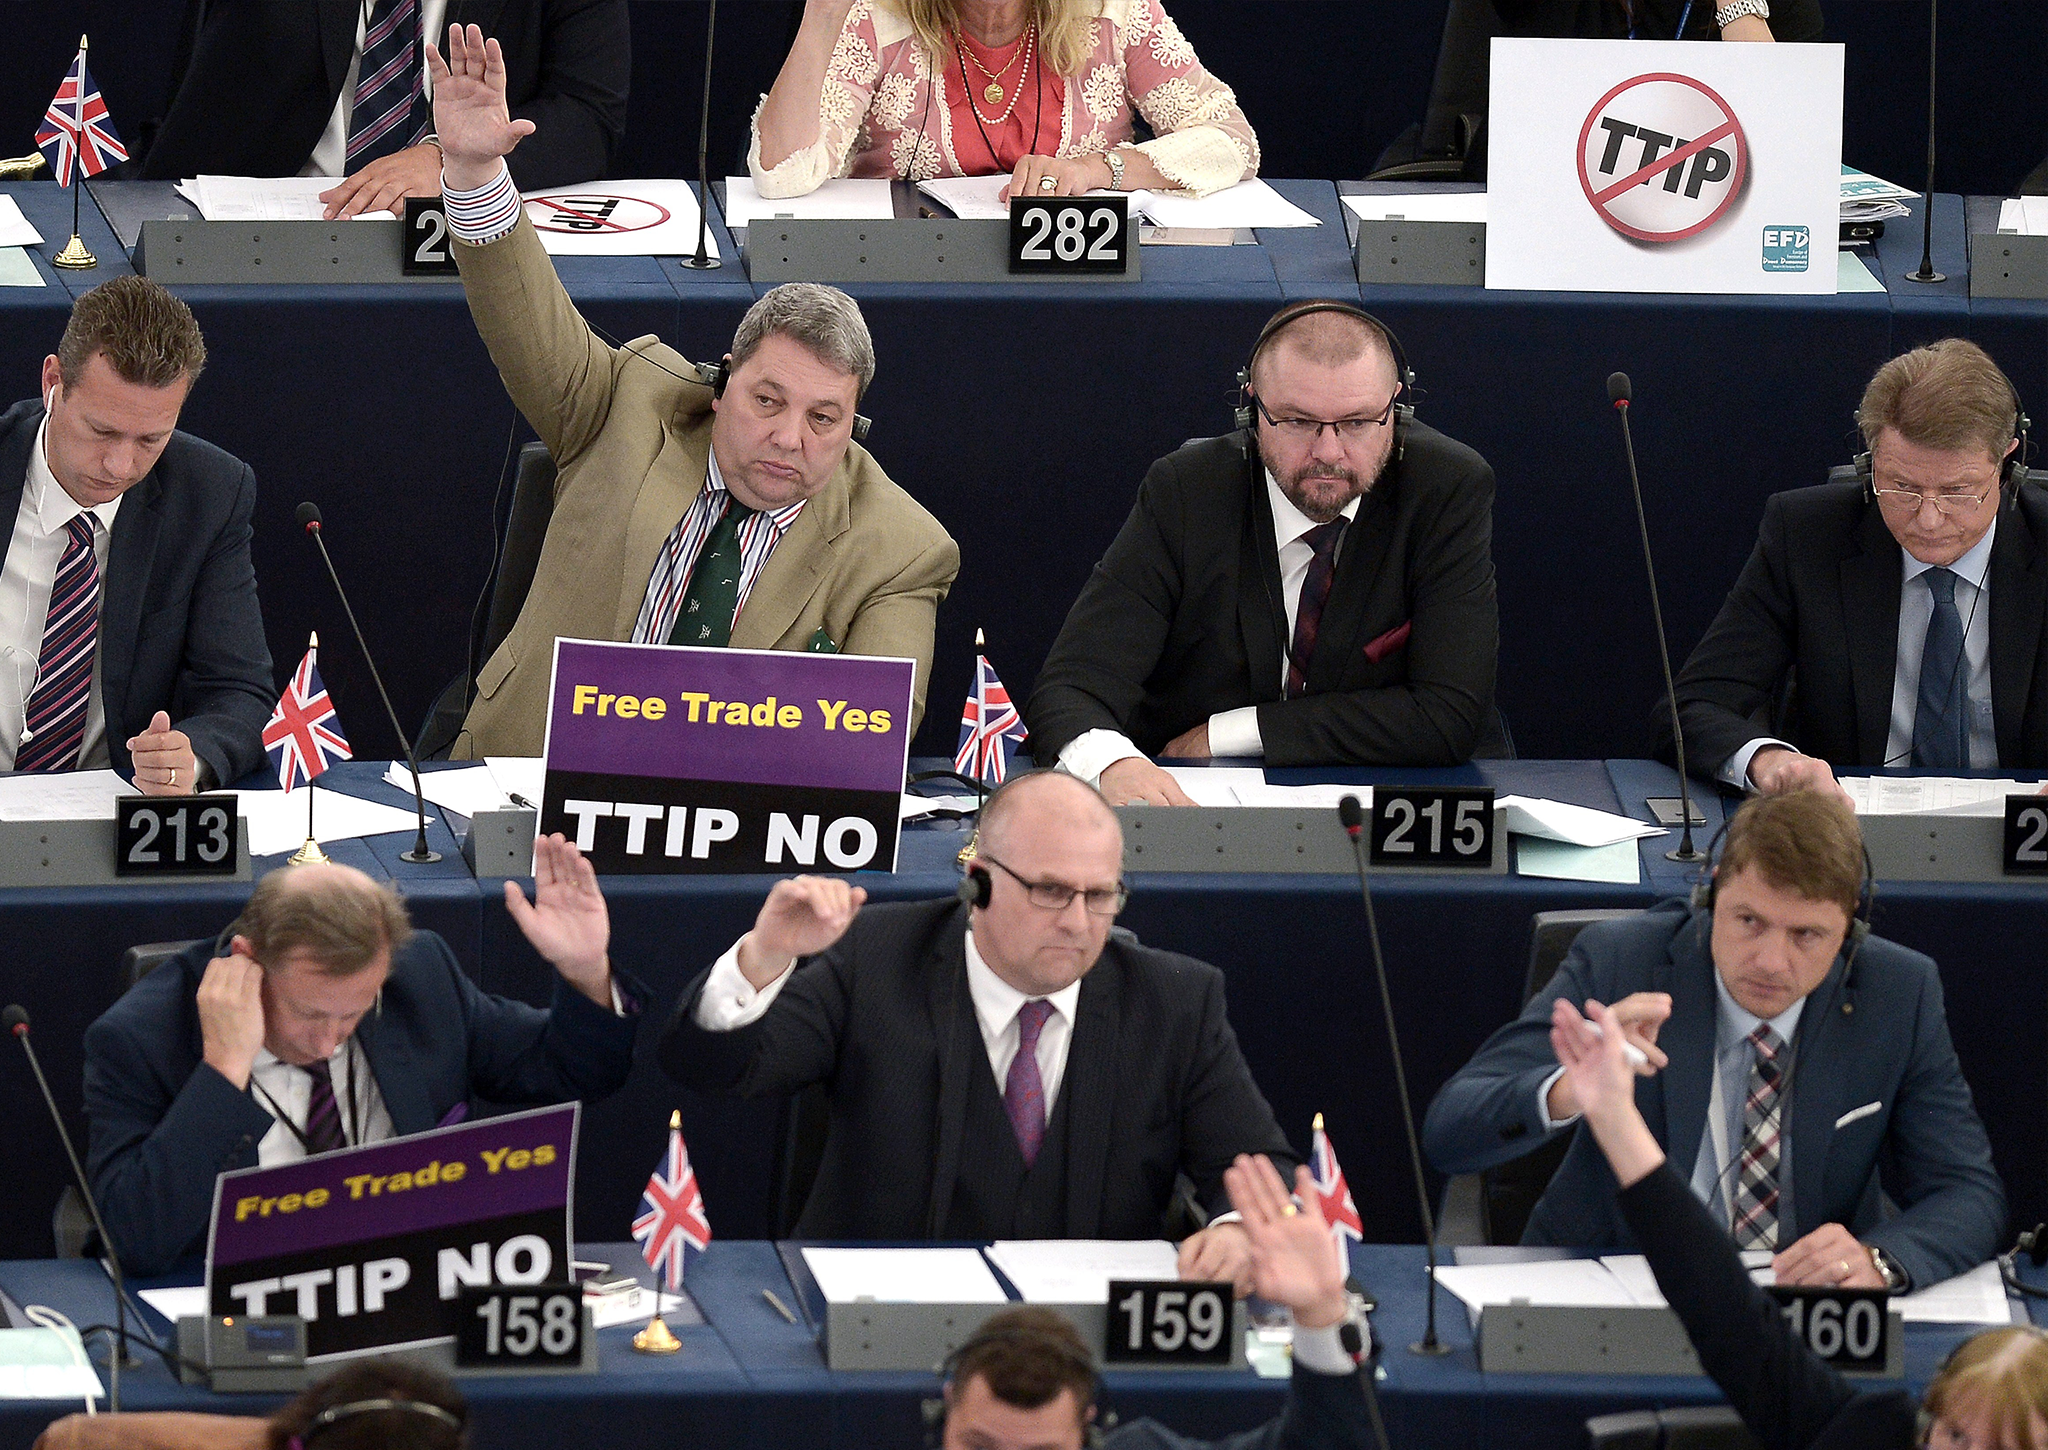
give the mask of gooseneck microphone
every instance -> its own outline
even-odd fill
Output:
[[[425,864],[440,861],[440,855],[428,847],[427,820],[419,766],[412,743],[399,722],[374,661],[324,542],[321,509],[308,500],[297,507],[295,519],[317,546],[367,666],[385,707],[389,721],[405,754],[410,769],[417,811],[417,833],[414,848],[398,858],[412,864]]]
[[[29,1014],[19,1004],[9,1004],[0,1015],[0,1024],[21,1043],[63,1146],[75,1181],[89,1212],[105,1256],[103,1262],[112,1281],[116,1302],[116,1338],[110,1346],[108,1404],[110,1413],[121,1412],[121,1368],[126,1356],[128,1333],[126,1319],[127,1303],[118,1247],[107,1231],[93,1192],[31,1042]]]
[[[1620,419],[1630,482],[1638,521],[1649,586],[1654,626],[1675,745],[1680,795],[1682,837],[1678,847],[1664,854],[1669,861],[1696,864],[1707,859],[1695,846],[1692,833],[1693,814],[1683,734],[1679,716],[1651,544],[1629,421],[1632,387],[1628,375],[1618,371],[1610,374],[1607,384],[1609,399]]]
[[[708,178],[708,130],[711,104],[713,69],[713,49],[717,0],[710,0],[707,19],[706,52],[698,154],[700,186],[700,220],[696,250],[693,256],[684,260],[683,265],[699,270],[717,269],[722,261],[708,251],[708,216],[711,199]]]
[[[1430,1205],[1417,1131],[1370,888],[1366,853],[1362,832],[1365,816],[1358,798],[1346,794],[1339,802],[1338,817],[1350,840],[1363,901],[1378,986],[1398,1094],[1401,1117],[1406,1134],[1425,1237],[1429,1282],[1426,1327],[1423,1339],[1408,1346],[1411,1353],[1439,1357],[1449,1353],[1449,1346],[1439,1339],[1436,1326],[1437,1292],[1436,1224]]]
[[[1928,51],[1929,59],[1929,86],[1926,187],[1923,196],[1923,253],[1919,269],[1906,275],[1906,280],[1924,284],[1938,283],[1946,280],[1945,275],[1934,271],[1931,253],[1931,237],[1935,179],[1936,147],[1936,48],[1938,21],[1938,0],[1930,0]]]

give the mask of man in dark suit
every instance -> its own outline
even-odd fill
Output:
[[[2004,374],[1975,343],[1951,338],[1892,359],[1873,376],[1858,411],[1867,452],[1857,463],[1862,479],[1779,493],[1767,505],[1758,543],[1728,599],[1675,680],[1689,769],[1761,791],[1834,787],[1834,768],[1909,766],[1947,770],[2048,767],[2048,493],[2023,482],[2018,398]],[[1659,719],[1668,748],[1670,720]]]
[[[1222,1173],[1240,1152],[1297,1161],[1243,1060],[1225,1014],[1222,974],[1208,965],[1111,937],[1111,921],[1123,902],[1121,828],[1096,791],[1066,776],[1040,772],[1011,782],[989,799],[960,900],[862,907],[866,892],[834,878],[800,877],[775,884],[748,935],[686,988],[659,1046],[663,1068],[688,1086],[752,1097],[825,1085],[830,1121],[820,1169],[798,1227],[798,1237],[833,1239],[1151,1238],[1161,1235],[1182,1172],[1205,1215],[1228,1208]],[[1245,1235],[1233,1224],[1211,1226],[1183,1242],[1183,1274],[1249,1282]]]
[[[242,462],[175,429],[181,408],[206,358],[203,340],[188,308],[156,283],[133,275],[112,280],[78,297],[59,347],[42,365],[42,399],[19,403],[0,416],[0,516],[13,520],[0,552],[0,769],[55,771],[113,766],[148,794],[182,794],[232,782],[263,762],[261,732],[276,700],[250,554],[254,476]]]
[[[1939,973],[1930,958],[1868,934],[1856,916],[1865,870],[1859,829],[1846,802],[1834,793],[1797,792],[1752,800],[1732,820],[1709,894],[1585,929],[1551,983],[1442,1088],[1425,1119],[1425,1150],[1442,1173],[1478,1172],[1531,1151],[1576,1123],[1579,1107],[1551,1040],[1555,1002],[1609,1004],[1643,1059],[1636,1099],[1660,1145],[1740,1248],[1772,1249],[1780,1284],[1923,1287],[1973,1267],[1996,1252],[2005,1228],[2005,1196],[1946,1027]],[[1599,1248],[1632,1244],[1615,1199],[1615,1181],[1591,1135],[1579,1134],[1531,1215],[1524,1242]],[[1883,1218],[1880,1186],[1899,1210]]]
[[[241,917],[215,942],[195,946],[152,972],[87,1030],[85,1090],[90,1136],[87,1170],[128,1271],[151,1275],[204,1248],[215,1178],[223,1172],[425,1131],[464,1117],[472,1097],[522,1105],[602,1098],[622,1086],[629,1072],[642,989],[608,964],[608,913],[590,865],[558,835],[536,841],[534,904],[507,881],[506,906],[528,940],[561,976],[548,1011],[479,992],[439,935],[412,931],[398,894],[349,867],[330,864],[274,872],[260,881]]]
[[[257,176],[330,175],[348,179],[326,195],[331,216],[402,207],[405,196],[438,196],[441,166],[424,79],[423,46],[437,41],[449,24],[475,24],[502,43],[511,115],[533,122],[535,133],[509,162],[516,186],[529,191],[603,177],[624,129],[630,76],[630,24],[626,0],[297,0],[189,0],[179,81],[143,156],[139,176],[173,180],[204,173]],[[377,66],[367,93],[360,61],[367,48],[375,62],[393,59],[397,70]]]
[[[1169,775],[1146,757],[1254,756],[1273,764],[1454,764],[1470,758],[1492,720],[1498,626],[1491,546],[1492,471],[1474,452],[1413,421],[1398,401],[1406,383],[1388,332],[1359,310],[1328,302],[1285,308],[1262,332],[1243,375],[1247,400],[1238,434],[1190,443],[1151,467],[1128,521],[1085,585],[1039,675],[1025,712],[1036,759],[1099,784],[1110,803],[1190,803]]]

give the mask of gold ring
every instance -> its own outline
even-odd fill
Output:
[[[175,786],[177,783],[177,768],[173,766],[170,770],[170,775],[169,784]]]
[[[1299,1213],[1299,1209],[1295,1204],[1290,1202],[1283,1207],[1282,1212],[1282,1217],[1291,1217],[1295,1216]]]
[[[1850,1275],[1850,1267],[1847,1259],[1838,1261],[1841,1279],[1844,1280]]]
[[[1057,185],[1057,179],[1051,176],[1044,176],[1039,179],[1038,187],[1040,191],[1050,191],[1055,189]]]

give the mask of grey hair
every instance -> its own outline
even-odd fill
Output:
[[[732,366],[743,365],[769,335],[783,334],[806,348],[822,362],[858,379],[858,396],[865,393],[876,371],[871,336],[856,301],[840,289],[820,284],[797,282],[775,286],[750,307],[735,333],[731,347]]]

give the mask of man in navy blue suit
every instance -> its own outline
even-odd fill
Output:
[[[1575,1124],[1580,1110],[1550,1042],[1554,1001],[1609,1003],[1642,1057],[1636,1100],[1660,1145],[1740,1247],[1773,1250],[1780,1284],[1908,1289],[1946,1279],[1993,1256],[2006,1228],[2005,1196],[1946,1027],[1940,979],[1932,959],[1869,934],[1857,915],[1865,869],[1860,832],[1846,801],[1830,794],[1800,792],[1750,801],[1732,819],[1710,889],[1633,917],[1586,928],[1551,983],[1441,1090],[1426,1116],[1425,1151],[1443,1173],[1478,1172],[1526,1153]],[[1615,1201],[1615,1179],[1590,1135],[1579,1135],[1531,1215],[1524,1242],[1603,1248],[1632,1243]],[[1900,1211],[1883,1218],[1880,1186]]]
[[[261,733],[276,699],[249,548],[255,481],[246,464],[175,429],[182,406],[206,359],[203,339],[186,305],[149,279],[126,275],[78,297],[58,350],[43,361],[40,397],[0,413],[0,520],[11,520],[11,533],[0,533],[0,769],[56,771],[110,766],[127,774],[145,794],[174,795],[228,784],[263,763]]]
[[[397,892],[346,866],[328,864],[275,871],[259,883],[241,917],[215,942],[199,944],[156,969],[86,1031],[85,1095],[90,1127],[88,1167],[106,1222],[130,1273],[156,1273],[203,1248],[217,1174],[424,1131],[464,1117],[472,1096],[521,1105],[597,1099],[617,1090],[628,1077],[642,989],[610,967],[608,913],[591,867],[560,835],[535,842],[535,902],[506,882],[507,911],[560,977],[548,1010],[484,994],[468,979],[439,935],[412,930]]]

